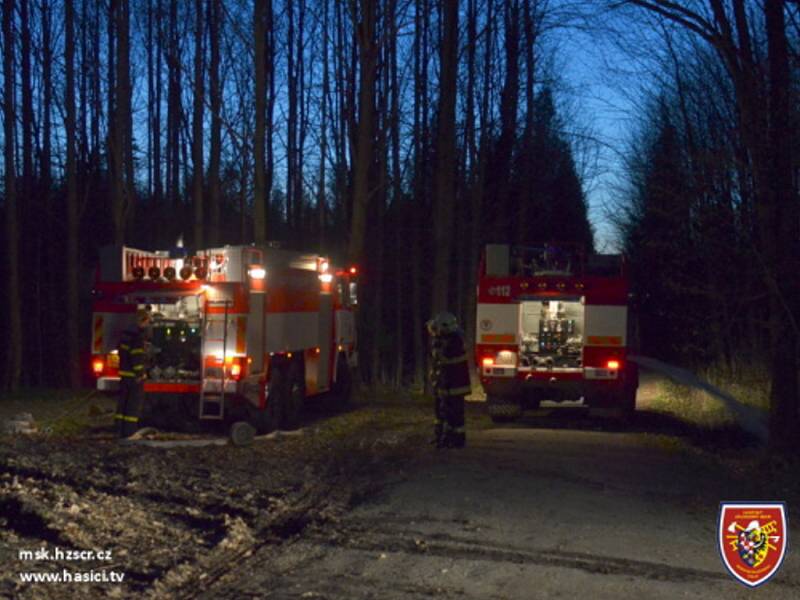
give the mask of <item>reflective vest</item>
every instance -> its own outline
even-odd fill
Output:
[[[138,331],[125,331],[122,336],[119,346],[119,373],[121,378],[131,380],[143,378],[145,370],[145,356],[144,339],[142,333]]]
[[[432,385],[436,394],[450,396],[462,396],[470,393],[471,389],[468,362],[462,337],[459,332],[455,332],[433,338],[432,344]]]

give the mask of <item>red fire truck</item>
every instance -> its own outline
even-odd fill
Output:
[[[629,287],[620,255],[586,255],[577,247],[550,244],[528,247],[488,244],[480,262],[475,357],[481,382],[487,395],[487,409],[494,421],[508,421],[519,417],[524,409],[537,409],[542,400],[579,400],[598,412],[612,412],[628,418],[635,409],[638,372],[636,365],[627,359],[632,341],[629,314]]]
[[[145,383],[145,414],[158,423],[165,417],[195,416],[201,420],[249,420],[261,433],[276,428],[296,428],[305,398],[325,393],[345,401],[350,391],[350,372],[357,362],[354,313],[357,302],[356,268],[336,269],[326,257],[284,250],[274,246],[259,247],[250,245],[208,249],[189,254],[184,248],[152,252],[117,246],[103,248],[95,282],[91,340],[92,366],[98,389],[112,391],[119,386],[117,347],[123,330],[134,327],[137,309],[151,311],[151,326]]]

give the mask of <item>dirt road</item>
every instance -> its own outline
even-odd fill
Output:
[[[347,515],[338,526],[301,538],[277,552],[265,551],[254,555],[234,577],[228,578],[200,597],[239,597],[269,591],[269,598],[413,598],[433,596],[447,598],[725,598],[752,597],[753,592],[732,581],[723,570],[716,545],[716,518],[720,499],[742,499],[740,485],[709,465],[648,441],[639,434],[535,428],[498,428],[474,433],[465,451],[446,452]],[[779,575],[756,593],[761,597],[792,598],[800,597],[800,563],[790,556]]]
[[[0,544],[5,572],[0,575],[0,593],[25,597],[74,597],[75,585],[19,584],[18,570],[55,569],[56,562],[23,564],[12,554],[24,547],[110,548],[115,552],[115,568],[128,574],[125,585],[84,584],[82,597],[319,598],[679,598],[800,597],[800,562],[790,553],[779,574],[761,589],[749,590],[730,579],[721,565],[716,543],[716,521],[720,500],[788,499],[790,525],[798,503],[752,477],[752,466],[729,433],[712,442],[740,460],[721,461],[689,442],[694,432],[664,417],[649,412],[645,392],[637,418],[630,430],[584,418],[579,410],[564,410],[551,417],[544,411],[514,426],[492,426],[478,405],[470,406],[468,448],[438,452],[425,444],[431,422],[424,403],[391,399],[307,423],[304,436],[256,444],[250,449],[216,448],[183,450],[129,449],[110,444],[35,442],[0,447],[0,501],[6,521]]]

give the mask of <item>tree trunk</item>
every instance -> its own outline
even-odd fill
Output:
[[[167,109],[167,144],[166,148],[167,158],[166,164],[167,176],[167,191],[174,216],[180,218],[179,208],[180,196],[180,149],[181,103],[179,41],[177,7],[177,0],[169,0],[170,4],[169,21],[169,43],[167,53],[168,72]]]
[[[306,2],[303,0],[298,3],[299,8],[297,42],[297,97],[299,101],[296,145],[294,165],[295,169],[294,174],[295,179],[293,187],[295,197],[293,203],[295,212],[294,219],[297,243],[302,247],[305,242],[305,225],[302,220],[305,208],[303,194],[305,154],[305,144],[308,128],[308,110],[306,94],[306,59],[305,52]],[[313,76],[308,84],[309,88],[313,86]],[[310,60],[313,64],[313,55]]]
[[[21,116],[22,132],[22,198],[26,199],[26,205],[30,200],[33,189],[33,119],[34,121],[32,94],[33,88],[31,80],[31,32],[29,6],[29,0],[19,0],[21,49],[20,55],[21,67],[21,78],[20,82],[22,106]],[[23,205],[23,212],[27,207]]]
[[[326,173],[327,151],[328,107],[328,102],[330,91],[329,64],[329,36],[328,31],[323,32],[322,66],[323,70],[321,105],[320,136],[320,157],[318,179],[317,204],[318,245],[320,253],[324,253],[325,249],[326,203]],[[323,0],[323,9],[322,24],[328,24],[329,5],[328,0]]]
[[[40,279],[35,260],[41,246],[40,228],[31,228],[31,224],[35,222],[42,210],[39,200],[40,196],[35,188],[35,181],[33,155],[34,138],[33,131],[34,125],[33,90],[31,68],[31,25],[29,0],[19,0],[20,21],[19,28],[21,41],[20,64],[22,155],[21,202],[20,206],[21,230],[26,233],[19,240],[20,249],[19,256],[21,272],[31,276],[20,279],[20,293],[23,304],[31,309],[26,318],[26,334],[22,342],[23,362],[28,367],[34,364],[43,342],[40,333],[41,310],[39,306],[40,296],[38,286]],[[27,368],[22,373],[22,382],[29,385],[35,383],[30,376],[33,369]]]
[[[435,314],[449,309],[449,294],[451,278],[451,240],[454,206],[456,159],[455,118],[458,41],[459,0],[442,0],[440,5],[443,21],[443,35],[440,47],[440,93],[439,100],[436,154],[437,158],[436,191],[434,214],[434,263],[432,311]]]
[[[534,168],[536,157],[533,149],[534,121],[535,114],[534,103],[535,98],[534,89],[536,66],[535,59],[535,48],[537,33],[534,16],[531,12],[531,0],[525,0],[523,11],[525,78],[525,124],[520,161],[522,165],[523,172],[519,174],[521,185],[517,192],[518,205],[519,209],[515,230],[515,238],[518,244],[535,241],[527,239],[529,222],[532,217],[531,210],[531,194],[537,182],[533,179]]]
[[[799,286],[796,260],[800,253],[800,211],[793,179],[794,120],[790,97],[791,81],[784,12],[785,4],[784,0],[765,0],[764,7],[769,59],[769,141],[768,148],[770,176],[769,181],[769,208],[763,211],[763,242],[768,245],[765,249],[765,259],[774,265],[774,283],[770,290],[770,322],[772,353],[771,370],[772,384],[771,389],[770,434],[773,447],[796,450],[796,439],[798,420],[798,350]]]
[[[41,180],[40,185],[41,191],[40,203],[43,214],[52,210],[52,147],[51,143],[52,125],[52,71],[53,57],[50,6],[49,0],[43,0],[41,6],[42,80],[43,84],[42,113],[42,143],[40,173]],[[39,308],[40,312],[38,335],[39,339],[35,381],[42,385],[50,382],[45,380],[45,334],[49,332],[54,321],[50,312],[50,304],[46,296],[54,294],[55,289],[52,285],[52,276],[43,274],[41,267],[43,260],[49,262],[52,252],[42,240],[52,232],[52,224],[48,223],[39,228],[39,242],[36,248],[36,264],[35,271],[39,274],[36,283]]]
[[[209,200],[209,223],[208,232],[209,242],[211,246],[221,245],[220,230],[220,194],[221,126],[221,96],[219,67],[220,63],[220,39],[222,11],[221,0],[211,0],[209,7],[210,61],[209,74],[209,84],[211,123],[208,178]]]
[[[195,0],[194,76],[195,84],[193,104],[193,121],[192,160],[193,166],[192,195],[194,207],[194,239],[193,248],[204,248],[203,161],[203,104],[204,100],[203,41],[204,26],[203,21],[203,0]]]
[[[349,255],[351,263],[360,264],[363,260],[368,209],[370,201],[369,176],[372,163],[372,146],[374,142],[374,127],[376,71],[378,48],[375,32],[377,4],[377,0],[359,0],[360,10],[359,21],[355,23],[359,62],[359,90],[358,117],[355,153],[353,160],[353,211],[350,230]],[[368,285],[375,285],[376,281],[370,280]]]
[[[115,121],[117,130],[119,170],[119,184],[121,188],[121,202],[120,211],[118,215],[119,221],[116,225],[117,233],[117,243],[123,243],[125,236],[126,224],[133,208],[134,192],[132,143],[132,119],[131,100],[132,92],[130,76],[130,23],[129,0],[119,0],[116,16],[117,50],[116,73],[116,106]]]
[[[67,211],[66,277],[67,281],[66,310],[67,357],[70,386],[77,389],[80,385],[81,379],[78,325],[81,321],[79,310],[79,269],[78,252],[79,228],[75,140],[76,123],[74,61],[74,9],[73,0],[65,0],[65,69],[66,73],[65,96],[65,120]]]
[[[296,45],[295,22],[295,6],[298,2],[292,2],[287,5],[288,20],[287,43],[287,102],[288,106],[286,155],[287,159],[285,207],[286,221],[286,229],[290,236],[295,225],[293,221],[294,213],[294,205],[296,198],[295,186],[296,182],[296,161],[298,96],[295,49]]]
[[[412,323],[413,339],[413,371],[415,385],[423,384],[427,389],[428,381],[425,375],[426,356],[423,341],[423,316],[426,304],[423,299],[422,288],[422,250],[424,221],[423,216],[426,210],[427,176],[426,160],[428,143],[426,122],[428,110],[428,92],[427,79],[428,59],[427,28],[429,13],[428,0],[416,0],[415,5],[414,72],[415,95],[414,93],[414,196],[410,222],[412,235],[411,256]]]
[[[100,57],[101,23],[101,10],[99,6],[94,6],[92,17],[91,70],[91,111],[90,128],[91,150],[89,161],[92,174],[96,176],[100,169],[100,157],[101,139],[100,128],[103,117],[101,87],[101,62]]]
[[[266,164],[264,182],[265,210],[267,213],[271,205],[275,167],[275,157],[273,140],[274,134],[274,113],[277,96],[276,91],[275,61],[276,51],[276,37],[273,5],[271,1],[267,2],[266,15],[266,26],[267,30],[266,49],[267,54],[265,61],[266,74],[269,78],[266,105],[265,125],[266,139]],[[270,223],[267,223],[265,229],[265,240],[269,233]]]
[[[510,0],[506,5],[504,18],[505,28],[505,78],[501,96],[500,110],[501,132],[492,157],[492,169],[490,176],[494,204],[497,208],[494,235],[497,239],[511,239],[513,234],[511,217],[513,206],[511,199],[511,169],[514,153],[514,146],[517,136],[517,123],[519,84],[519,47],[520,43],[519,0]]]
[[[266,74],[265,61],[265,22],[267,14],[267,0],[256,0],[254,10],[254,29],[255,77],[255,110],[254,155],[255,166],[254,187],[254,238],[256,245],[263,245],[266,240],[266,206],[267,200],[265,186],[264,157],[265,133],[265,96],[266,92],[265,83]]]
[[[126,222],[131,218],[135,205],[135,191],[133,141],[132,84],[131,80],[130,43],[130,0],[123,0],[121,4],[118,52],[118,68],[121,97],[119,104],[123,120],[123,138],[124,168],[125,218]]]
[[[122,9],[120,5],[124,0],[111,0],[109,20],[109,77],[113,76],[114,85],[109,81],[110,108],[109,113],[109,173],[111,180],[112,202],[112,213],[114,236],[114,244],[120,245],[124,244],[125,230],[125,181],[124,158],[124,109],[122,105],[124,92],[121,80],[123,68],[121,54],[121,34],[119,29],[122,24]],[[116,58],[112,50],[114,46],[112,41],[116,36]]]
[[[394,217],[394,242],[395,274],[394,280],[395,322],[394,374],[393,381],[395,387],[399,389],[403,385],[405,329],[403,319],[404,294],[408,273],[405,267],[405,250],[403,246],[403,230],[404,220],[402,199],[403,195],[400,156],[400,85],[398,69],[397,25],[397,0],[391,0],[389,12],[392,16],[392,29],[388,33],[390,42],[389,53],[389,67],[391,71],[391,117],[390,122],[392,178],[392,198]]]
[[[88,159],[89,140],[88,117],[90,109],[89,92],[90,73],[88,56],[89,52],[89,35],[92,29],[89,17],[89,3],[83,2],[81,6],[80,48],[79,69],[80,82],[78,86],[83,101],[80,106],[77,129],[79,133],[79,143],[76,158],[81,173],[85,176]],[[45,0],[42,5],[43,17],[43,23],[47,22],[47,29],[51,27],[51,15],[52,8],[49,4],[49,0]],[[50,33],[46,47],[50,46]],[[49,16],[45,19],[45,13]]]
[[[5,388],[12,391],[19,387],[21,376],[22,353],[20,291],[19,282],[17,210],[16,183],[15,150],[15,91],[14,80],[15,76],[14,57],[14,0],[3,0],[3,16],[4,96],[3,100],[4,124],[5,199],[6,249],[7,273],[6,271],[7,323],[6,336],[7,360],[5,376]]]
[[[153,118],[153,163],[154,195],[153,202],[159,208],[163,199],[161,141],[161,112],[162,90],[162,62],[164,53],[163,44],[163,29],[162,25],[163,11],[161,0],[156,1],[156,17],[155,22],[156,36],[155,69],[154,80],[155,84],[154,99],[155,104]]]
[[[476,0],[468,0],[467,22],[467,72],[465,130],[465,147],[464,174],[469,194],[469,225],[464,246],[465,256],[465,286],[463,290],[466,300],[464,304],[464,328],[467,345],[475,345],[474,335],[476,302],[475,294],[477,274],[477,250],[480,245],[480,199],[483,183],[479,175],[480,165],[476,144],[475,115],[476,81],[477,13]],[[487,8],[486,48],[491,48],[491,4]],[[485,128],[485,123],[481,120],[481,125]]]
[[[153,158],[154,146],[153,126],[154,98],[155,87],[154,82],[155,73],[154,54],[154,38],[153,33],[154,21],[153,14],[154,8],[152,3],[148,2],[147,7],[146,37],[147,51],[147,86],[148,90],[147,101],[147,171],[148,175],[147,186],[147,196],[151,198],[153,194],[154,172]]]

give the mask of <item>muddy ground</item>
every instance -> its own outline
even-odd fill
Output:
[[[755,593],[732,581],[720,564],[716,543],[716,520],[720,500],[787,500],[790,520],[799,508],[795,463],[769,458],[736,430],[704,431],[648,408],[659,384],[651,379],[641,389],[638,414],[631,425],[588,418],[581,409],[542,410],[513,425],[493,426],[478,402],[468,405],[469,443],[465,450],[437,451],[428,445],[432,417],[426,400],[406,394],[364,395],[350,411],[332,413],[319,406],[311,410],[300,433],[257,441],[251,447],[157,448],[119,445],[111,436],[106,422],[70,435],[6,436],[0,442],[0,596],[27,598],[260,598],[542,598],[571,596],[605,598],[745,597]],[[124,572],[124,583],[23,583],[19,574],[66,572]],[[790,554],[778,575],[754,595],[778,598],[800,598],[800,561]],[[54,549],[111,551],[103,560],[70,560],[52,557]],[[39,549],[52,553],[37,560],[19,553]]]

